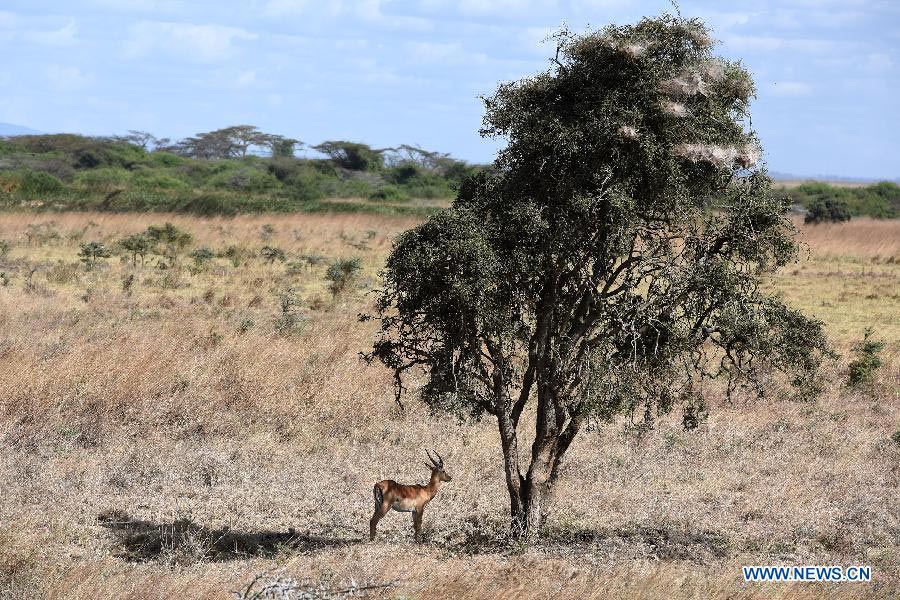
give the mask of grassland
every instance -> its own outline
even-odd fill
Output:
[[[900,446],[890,438],[900,425],[900,222],[855,219],[848,224],[810,227],[801,232],[809,254],[768,284],[791,303],[823,319],[841,358],[826,369],[826,394],[813,404],[773,396],[764,402],[711,400],[711,416],[697,432],[685,433],[675,420],[661,422],[653,434],[637,437],[617,422],[583,435],[570,452],[543,542],[524,548],[504,539],[505,492],[492,423],[461,424],[409,402],[406,413],[396,409],[388,373],[357,359],[372,339],[372,324],[358,322],[394,235],[418,222],[416,217],[367,214],[254,215],[226,218],[98,213],[33,214],[0,212],[0,239],[9,243],[0,263],[0,386],[0,598],[227,598],[262,572],[317,582],[397,582],[384,596],[401,598],[892,598],[900,595]],[[129,257],[114,256],[88,272],[77,257],[80,242],[97,240],[109,244],[165,220],[193,234],[195,246],[238,250],[196,269],[185,255],[174,268],[158,269],[156,257],[134,268]],[[426,544],[412,544],[410,519],[396,513],[382,521],[378,542],[363,541],[371,508],[371,485],[382,478],[421,483],[427,474],[421,465],[425,446],[440,450],[453,477],[425,514]],[[741,564],[872,564],[875,581],[870,584],[748,585],[740,577]],[[885,363],[872,387],[856,391],[845,386],[849,351],[868,325],[886,342]],[[359,256],[364,270],[352,288],[333,298],[324,277],[329,261]],[[259,253],[265,244],[285,250],[286,261],[264,262]]]

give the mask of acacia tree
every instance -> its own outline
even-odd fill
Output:
[[[431,407],[474,417],[496,417],[514,530],[533,539],[544,521],[552,490],[569,447],[586,425],[626,414],[645,423],[681,404],[686,426],[696,425],[703,398],[700,388],[706,378],[722,380],[729,394],[743,385],[759,393],[782,372],[792,384],[812,392],[814,371],[828,350],[820,325],[760,290],[762,276],[794,260],[797,249],[786,213],[789,203],[770,194],[770,179],[758,162],[761,148],[749,122],[748,103],[754,92],[750,76],[740,64],[714,57],[709,33],[701,21],[662,16],[630,26],[615,26],[582,35],[560,32],[550,69],[535,76],[500,86],[486,105],[482,135],[506,138],[491,171],[466,180],[451,208],[398,237],[386,264],[376,310],[381,329],[368,359],[378,359],[394,371],[399,402],[412,369],[428,374],[420,393]],[[533,426],[531,452],[519,451],[520,432]]]

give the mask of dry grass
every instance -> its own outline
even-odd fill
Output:
[[[230,219],[90,214],[33,215],[0,213],[0,237],[13,245],[0,265],[10,284],[0,287],[0,510],[0,596],[15,598],[226,598],[264,571],[311,582],[398,581],[386,596],[424,598],[799,598],[896,597],[900,590],[900,447],[889,439],[898,426],[900,342],[900,222],[861,221],[804,230],[811,256],[770,282],[786,299],[823,319],[843,358],[828,369],[829,391],[817,402],[716,403],[708,423],[695,433],[684,433],[675,421],[663,422],[655,433],[638,439],[616,424],[585,435],[575,444],[561,480],[547,538],[538,547],[524,548],[503,541],[504,490],[494,427],[431,416],[414,402],[403,415],[394,406],[387,372],[362,364],[356,355],[372,340],[372,324],[358,322],[393,236],[416,222],[412,219],[363,215],[254,216]],[[111,241],[169,219],[215,250],[233,245],[255,254],[266,243],[286,250],[288,263],[265,264],[257,256],[236,267],[222,257],[204,270],[139,268],[117,257],[89,273],[77,262],[78,241]],[[379,542],[362,542],[371,508],[371,483],[386,477],[419,482],[426,476],[420,458],[426,445],[442,450],[453,478],[425,514],[426,544],[413,545],[408,517],[396,513],[382,521]],[[785,564],[872,564],[876,582],[868,585],[744,585],[740,564]],[[843,387],[848,350],[870,324],[887,344],[885,365],[873,389],[857,391]],[[361,257],[365,270],[357,288],[333,300],[324,281],[325,264],[287,267],[303,256]],[[279,330],[279,296],[290,287],[301,301],[296,328]],[[51,221],[41,240],[28,226]],[[126,275],[136,275],[130,295],[121,288]]]

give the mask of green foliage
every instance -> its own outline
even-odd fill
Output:
[[[340,259],[330,264],[326,272],[325,277],[329,282],[329,289],[335,297],[347,290],[357,279],[362,269],[361,261],[357,256],[349,259]]]
[[[80,244],[79,258],[84,263],[87,270],[92,270],[100,259],[110,258],[111,254],[106,246],[100,242],[93,241]]]
[[[246,250],[237,246],[231,245],[219,252],[218,256],[228,259],[232,264],[236,268],[240,266],[247,256],[248,254]]]
[[[868,216],[878,218],[895,218],[900,217],[900,186],[892,182],[882,182],[868,186],[856,187],[843,187],[833,186],[823,182],[808,182],[789,190],[780,190],[789,196],[793,202],[801,205],[811,211],[815,206],[817,211],[821,211],[821,206],[838,205],[845,205],[851,215],[856,216]]]
[[[169,152],[161,151],[156,151],[149,154],[149,161],[151,166],[158,167],[175,167],[183,165],[190,160],[186,158]]]
[[[807,214],[805,215],[804,222],[808,224],[833,223],[849,221],[851,217],[849,206],[844,200],[837,198],[827,198],[825,199],[816,199],[810,203]]]
[[[125,188],[130,182],[132,178],[132,173],[124,168],[118,167],[101,167],[81,172],[76,175],[74,181],[75,185],[93,191],[107,192],[117,188]]]
[[[286,260],[286,256],[283,250],[277,247],[266,245],[261,249],[260,254],[266,264],[271,264],[277,261],[283,262]]]
[[[215,257],[215,253],[211,249],[206,246],[202,246],[193,250],[189,253],[189,257],[193,260],[194,266],[198,269],[202,269]]]
[[[892,440],[895,444],[900,445],[900,430],[898,430],[891,435]]]
[[[409,197],[403,189],[393,185],[384,185],[370,193],[368,197],[370,200],[391,201],[404,201],[409,200]]]
[[[3,142],[0,170],[0,201],[4,206],[37,210],[83,210],[183,212],[209,216],[271,211],[338,211],[430,214],[435,208],[386,206],[378,203],[415,198],[450,198],[463,173],[471,172],[471,167],[446,155],[403,145],[406,158],[392,160],[390,168],[385,168],[384,152],[362,144],[338,141],[326,142],[319,148],[331,157],[327,159],[299,159],[290,150],[301,142],[260,132],[251,126],[238,126],[198,135],[174,146],[143,131],[116,138],[95,138],[75,135],[21,136]],[[371,204],[318,201],[324,198],[373,198]],[[271,156],[265,158],[249,152],[271,149]]]
[[[293,332],[299,320],[299,315],[296,309],[302,304],[293,287],[288,287],[277,294],[280,311],[278,318],[276,320],[276,331],[283,335]]]
[[[0,171],[0,193],[18,193],[30,198],[43,198],[49,195],[59,194],[64,191],[65,187],[62,181],[56,177],[46,172],[26,170],[19,170],[15,171]]]
[[[169,260],[170,264],[174,264],[180,252],[193,241],[192,235],[167,221],[163,226],[156,226],[152,225],[147,228],[145,235],[151,240],[153,251],[163,257]]]
[[[328,156],[340,167],[354,171],[377,171],[383,167],[384,161],[381,153],[365,144],[345,141],[326,141],[312,148]]]
[[[132,256],[132,265],[136,267],[137,257],[140,256],[143,265],[146,254],[151,251],[153,245],[153,241],[147,234],[141,233],[137,233],[128,236],[118,242],[121,248]]]
[[[865,328],[863,341],[853,346],[852,350],[856,357],[848,366],[848,384],[854,388],[873,383],[877,370],[884,364],[880,356],[884,348],[885,342],[871,339],[873,332],[872,328]]]
[[[207,185],[214,188],[246,192],[265,192],[270,191],[280,186],[278,179],[269,173],[253,167],[237,164],[216,174],[209,179]]]
[[[136,189],[149,190],[187,190],[189,187],[185,181],[169,173],[147,169],[136,171],[132,177],[131,181]]]
[[[8,256],[12,246],[11,246],[10,242],[6,241],[7,240],[0,239],[0,260],[5,260]]]

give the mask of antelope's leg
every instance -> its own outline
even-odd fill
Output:
[[[370,522],[370,541],[374,541],[378,522],[390,511],[390,505],[382,499],[379,503],[378,495],[376,495],[376,499],[374,512]]]
[[[423,516],[424,507],[419,507],[413,511],[412,516],[413,516],[414,534],[415,541],[421,542],[422,514]]]

